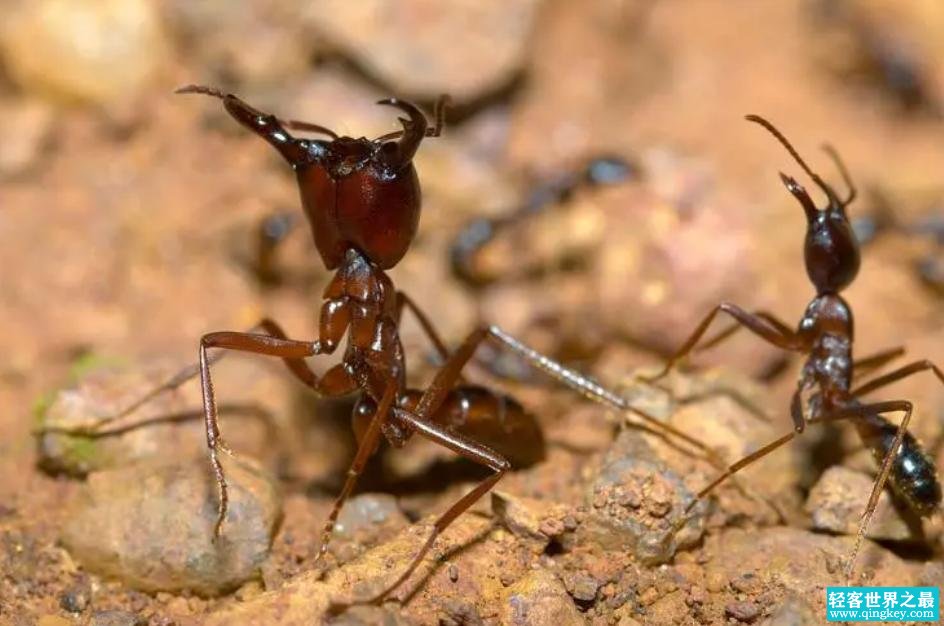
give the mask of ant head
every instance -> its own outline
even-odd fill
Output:
[[[412,160],[419,145],[427,133],[427,121],[425,115],[413,104],[395,99],[384,99],[377,104],[395,107],[406,113],[408,118],[399,118],[404,130],[385,134],[375,139],[340,136],[326,127],[301,122],[283,122],[289,128],[315,131],[329,136],[331,140],[307,140],[307,153],[301,161],[292,163],[297,167],[317,165],[323,167],[330,178],[336,182],[346,177],[367,171],[372,177],[382,181],[394,180],[412,166]]]
[[[807,218],[807,231],[804,248],[804,255],[807,273],[819,294],[837,292],[848,286],[856,277],[860,264],[858,244],[845,209],[855,198],[856,192],[848,172],[838,154],[832,147],[827,145],[823,148],[836,164],[849,190],[848,197],[840,199],[835,190],[810,169],[786,138],[770,122],[756,115],[749,115],[745,118],[761,125],[774,135],[828,198],[826,208],[818,209],[805,188],[792,177],[781,172],[780,177],[787,189],[799,202]]]
[[[427,119],[414,104],[395,99],[380,100],[378,104],[397,108],[407,116],[399,118],[404,130],[389,133],[375,139],[342,137],[326,127],[306,122],[284,121],[254,108],[236,96],[211,87],[189,84],[176,92],[203,94],[220,99],[231,116],[275,147],[296,171],[303,205],[312,229],[316,246],[327,268],[332,271],[342,263],[348,251],[355,249],[383,269],[393,268],[406,253],[416,233],[420,211],[420,187],[412,159],[425,136],[439,136],[448,99],[445,95],[436,103],[437,123],[434,129],[427,128]],[[330,139],[296,139],[286,129],[317,132]]]
[[[421,205],[420,185],[412,161],[418,147],[427,134],[427,119],[417,107],[409,103],[388,98],[378,104],[396,107],[407,114],[407,118],[399,118],[404,129],[373,139],[332,136],[330,141],[307,141],[305,160],[295,164],[303,205],[311,223],[316,245],[327,268],[333,270],[341,264],[348,250],[355,249],[383,269],[388,269],[396,265],[409,249],[418,228]]]

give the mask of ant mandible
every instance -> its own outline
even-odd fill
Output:
[[[483,326],[472,332],[454,353],[448,353],[427,316],[402,292],[396,290],[386,271],[396,265],[407,252],[417,229],[420,211],[420,187],[412,159],[423,139],[441,134],[445,97],[436,104],[436,126],[428,127],[426,118],[415,105],[394,98],[378,102],[404,111],[403,129],[372,139],[340,136],[324,126],[298,121],[285,121],[252,107],[237,97],[206,86],[193,85],[177,89],[178,93],[206,95],[220,99],[230,116],[274,146],[295,170],[305,214],[311,226],[315,245],[327,269],[337,272],[323,293],[317,341],[291,340],[277,323],[267,318],[248,332],[212,332],[201,337],[198,365],[184,369],[119,412],[74,432],[99,436],[103,426],[136,410],[155,396],[200,375],[209,457],[219,490],[219,508],[213,536],[220,536],[227,511],[228,489],[219,453],[233,454],[223,441],[209,366],[225,354],[210,349],[248,352],[281,358],[295,377],[322,396],[335,397],[360,392],[351,417],[358,447],[342,489],[323,528],[318,559],[324,555],[340,509],[352,491],[369,457],[377,451],[382,435],[393,447],[401,447],[416,433],[494,472],[452,505],[434,522],[431,533],[402,573],[367,603],[381,600],[412,574],[445,528],[490,489],[512,466],[507,458],[525,458],[530,463],[543,456],[544,439],[534,419],[514,400],[461,380],[461,371],[483,341],[493,341],[586,397],[624,413],[631,412],[653,428],[691,444],[720,466],[716,454],[696,439],[629,405],[626,399],[517,341],[497,326]],[[398,330],[403,308],[408,306],[444,361],[425,391],[406,387],[406,361]],[[340,362],[318,377],[304,359],[333,353],[346,335],[348,340]],[[330,140],[294,138],[287,129],[321,133]],[[473,440],[487,437],[502,453]]]
[[[839,294],[856,278],[860,263],[859,248],[845,209],[856,197],[856,190],[838,153],[829,145],[822,146],[837,167],[849,190],[846,198],[841,200],[833,188],[812,171],[777,127],[758,115],[749,115],[745,118],[764,127],[780,142],[826,196],[828,205],[820,211],[806,191],[794,178],[780,172],[781,181],[802,206],[807,222],[804,254],[807,273],[817,292],[794,331],[768,311],[747,312],[731,302],[723,302],[707,315],[684,344],[655,376],[640,378],[650,384],[666,376],[677,363],[693,351],[718,312],[726,312],[737,322],[704,343],[698,350],[715,346],[743,326],[778,348],[808,355],[789,407],[795,429],[736,462],[702,489],[689,508],[730,476],[801,434],[807,424],[852,420],[859,435],[880,466],[846,566],[846,577],[851,577],[856,557],[885,483],[889,482],[894,492],[919,516],[930,516],[941,504],[942,492],[933,463],[907,429],[912,413],[912,402],[905,400],[863,403],[859,399],[870,392],[921,371],[930,370],[944,383],[942,371],[929,360],[918,360],[852,389],[854,371],[875,369],[904,354],[904,348],[889,349],[857,361],[852,361],[853,315],[850,306]],[[897,427],[881,415],[899,411],[905,415]],[[811,392],[804,415],[803,393]]]

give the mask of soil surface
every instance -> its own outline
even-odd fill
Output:
[[[803,174],[775,140],[742,116],[757,113],[776,123],[818,173],[842,190],[842,177],[820,146],[825,140],[840,152],[859,191],[849,211],[862,241],[862,268],[845,295],[856,315],[855,356],[905,345],[909,360],[944,358],[944,5],[921,0],[604,0],[243,2],[165,0],[8,0],[0,29],[0,587],[0,623],[20,625],[191,624],[812,624],[824,622],[825,586],[839,584],[876,466],[852,428],[816,426],[699,501],[695,495],[725,465],[790,431],[789,400],[801,365],[742,331],[652,389],[634,377],[661,364],[718,301],[774,312],[792,326],[814,294],[803,265],[804,216],[776,173]],[[370,462],[323,558],[319,558],[321,529],[355,452],[350,399],[318,400],[274,360],[233,354],[213,367],[225,438],[236,455],[223,458],[234,496],[219,539],[212,539],[218,497],[206,456],[200,390],[193,381],[156,398],[97,436],[61,431],[91,427],[195,360],[200,335],[215,330],[242,330],[269,316],[301,340],[315,337],[322,291],[331,277],[314,250],[291,171],[266,144],[238,127],[213,99],[171,93],[187,83],[215,84],[285,118],[309,120],[352,136],[375,137],[399,128],[393,112],[373,102],[396,94],[430,110],[441,92],[453,95],[443,137],[424,140],[415,160],[424,192],[422,220],[412,250],[389,275],[431,318],[448,346],[457,346],[478,323],[489,322],[596,379],[702,445],[693,445],[561,388],[510,356],[483,347],[465,378],[514,396],[540,426],[494,443],[513,459],[514,470],[446,531],[418,570],[380,606],[356,604],[396,577],[428,535],[433,520],[488,473],[416,437],[403,450],[383,446]],[[940,514],[919,520],[889,493],[883,495],[855,571],[854,581],[876,585],[944,585]],[[872,399],[914,401],[911,429],[938,467],[944,459],[944,386],[926,371],[872,393]],[[430,383],[438,357],[409,313],[401,329],[413,387]],[[456,237],[487,217],[502,228],[474,257],[455,257]],[[588,185],[585,168],[604,155],[619,172],[614,179]]]

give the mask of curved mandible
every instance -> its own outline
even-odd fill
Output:
[[[397,142],[397,150],[394,160],[390,164],[398,170],[411,162],[421,142],[426,135],[427,127],[427,119],[420,109],[412,103],[394,98],[390,98],[376,102],[380,105],[396,107],[408,115],[409,119],[399,118],[404,128],[402,135]]]

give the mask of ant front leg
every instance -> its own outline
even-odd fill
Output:
[[[738,325],[745,327],[772,345],[785,350],[795,351],[802,348],[802,344],[798,336],[782,323],[764,313],[752,314],[729,302],[723,302],[717,306],[705,317],[685,343],[666,363],[663,369],[655,375],[650,377],[640,376],[640,380],[651,384],[665,377],[673,368],[676,364],[692,352],[718,313],[725,312],[735,319]],[[734,332],[725,331],[708,342],[710,346],[716,344]]]
[[[199,352],[199,363],[209,457],[218,486],[219,498],[218,516],[214,529],[214,536],[219,537],[228,507],[228,491],[224,472],[218,457],[220,451],[233,455],[223,441],[219,426],[218,411],[209,367],[208,348],[218,348],[260,354],[282,358],[297,375],[305,375],[309,384],[325,395],[344,395],[354,388],[353,381],[335,377],[318,380],[314,373],[307,369],[304,358],[322,353],[320,341],[313,342],[292,340],[267,335],[227,331],[209,333],[201,338]]]
[[[117,412],[100,418],[86,426],[69,429],[66,434],[94,436],[104,434],[102,428],[133,413],[162,393],[173,391],[201,373],[201,367],[198,362],[184,367],[163,382],[151,389]],[[319,354],[332,354],[344,331],[337,328],[343,320],[338,320],[340,314],[336,313],[332,316],[331,312],[325,312],[322,317],[330,322],[322,325],[324,329],[321,336]],[[295,377],[308,387],[318,390],[318,378],[303,359],[285,359],[286,364]],[[256,334],[259,330],[277,338],[287,339],[287,335],[278,323],[268,318],[265,318],[245,332],[249,334]],[[214,364],[225,358],[226,351],[220,350],[207,355],[208,366]],[[322,378],[325,382],[342,378],[344,373],[333,368]],[[38,434],[45,432],[40,430]]]
[[[693,352],[699,353],[711,349],[729,338],[739,330],[745,327],[741,323],[735,322],[711,338],[694,348]],[[785,336],[789,336],[793,334],[793,330],[785,323],[773,314],[769,312],[761,310],[754,310],[750,315],[763,319]]]

